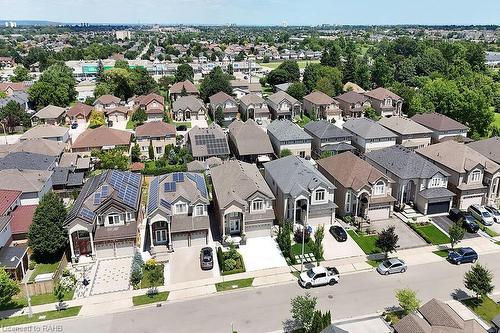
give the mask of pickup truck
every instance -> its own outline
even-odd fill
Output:
[[[339,282],[339,271],[334,267],[325,267],[317,266],[319,267],[314,267],[305,272],[301,272],[299,279],[299,284],[303,287],[307,289],[318,286],[323,285],[333,285]]]

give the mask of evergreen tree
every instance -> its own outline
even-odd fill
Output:
[[[140,160],[141,153],[140,146],[136,143],[132,146],[131,152],[130,154],[132,163],[133,162],[139,162]]]

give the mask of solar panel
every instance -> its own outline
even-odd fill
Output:
[[[168,182],[164,184],[164,192],[175,192],[176,190],[176,183],[174,182]]]
[[[216,138],[214,134],[208,134],[204,135],[195,135],[195,145],[202,145],[206,146],[208,155],[225,155],[229,154],[229,148],[227,142],[225,138]]]
[[[93,220],[94,216],[95,218],[95,213],[84,207],[80,210],[79,215],[85,218]]]
[[[177,172],[173,174],[173,181],[176,182],[183,182],[184,180],[184,174],[179,172]]]
[[[170,210],[171,208],[171,203],[163,199],[160,199],[160,204],[164,207]]]
[[[158,191],[159,183],[159,179],[160,178],[156,177],[150,182],[149,194],[148,199],[148,214],[152,213],[158,206],[158,197],[159,193]]]
[[[202,195],[203,197],[207,198],[208,196],[208,192],[206,186],[205,181],[203,177],[197,174],[187,173],[187,177],[193,181],[196,185],[198,190]]]
[[[101,194],[99,193],[95,193],[94,196],[94,205],[99,205],[101,202]]]
[[[109,186],[107,185],[103,185],[101,189],[101,198],[104,198],[108,196],[109,194]]]

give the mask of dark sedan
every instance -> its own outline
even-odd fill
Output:
[[[214,264],[213,259],[213,249],[209,247],[205,247],[201,249],[200,254],[200,261],[201,269],[204,270],[210,270],[212,269]]]
[[[459,249],[455,251],[450,252],[448,255],[448,259],[451,263],[459,265],[462,263],[474,263],[478,260],[478,255],[472,248],[468,247],[464,247]]]
[[[330,227],[329,231],[335,239],[339,242],[343,242],[347,240],[347,234],[345,230],[340,226],[336,225]]]
[[[454,222],[462,221],[462,226],[467,232],[471,233],[475,233],[479,230],[479,226],[475,219],[470,213],[459,210],[459,209],[454,208],[450,210],[449,215],[450,220]]]

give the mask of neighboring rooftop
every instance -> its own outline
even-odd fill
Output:
[[[300,127],[289,120],[285,119],[281,120],[276,119],[269,124],[267,128],[268,133],[272,135],[281,142],[297,140],[310,140],[313,138],[308,134]]]
[[[439,113],[433,112],[435,113],[430,113],[416,114],[410,119],[422,125],[435,131],[439,131],[468,130],[469,128],[455,120],[444,115]]]
[[[283,91],[279,91],[267,97],[268,100],[277,105],[283,101],[284,99],[292,104],[296,104],[298,102],[295,98],[291,96],[287,93]]]
[[[332,123],[325,120],[318,120],[316,121],[311,121],[304,126],[305,131],[314,136],[320,139],[343,138],[351,138],[352,134],[338,127]]]
[[[395,134],[375,121],[371,119],[367,118],[350,118],[343,124],[343,128],[365,139],[390,138],[396,138],[396,134]]]
[[[26,131],[20,138],[20,140],[34,139],[43,138],[47,139],[49,138],[64,137],[68,132],[70,128],[53,125],[47,124],[40,124]]]
[[[201,128],[197,126],[193,127],[187,134],[189,138],[192,155],[194,157],[220,156],[229,155],[229,148],[226,136],[221,127],[215,123],[211,123],[207,128]]]
[[[191,81],[187,80],[184,81],[175,83],[171,86],[169,90],[170,93],[175,93],[179,94],[181,93],[183,89],[188,93],[198,93],[198,89],[196,87]]]
[[[191,95],[187,96],[182,96],[176,99],[173,103],[172,112],[176,112],[180,110],[180,111],[189,110],[192,112],[197,112],[201,109],[205,109],[205,107],[203,101],[196,97]]]
[[[235,120],[228,126],[229,136],[233,138],[233,143],[237,151],[240,156],[250,155],[273,154],[274,151],[268,136],[256,123],[253,119],[249,119],[245,122],[239,120]]]
[[[17,152],[36,153],[44,155],[59,157],[63,152],[65,148],[65,143],[52,140],[44,139],[30,139],[28,140],[24,140],[14,144],[4,145],[0,145],[0,156],[4,156],[12,152]]]
[[[87,148],[101,148],[107,146],[120,146],[129,145],[131,140],[132,134],[129,132],[106,127],[99,127],[94,129],[88,128],[82,133],[78,137],[72,145],[72,149]]]
[[[394,100],[402,100],[402,98],[391,91],[387,89],[382,87],[379,87],[375,89],[370,91],[365,92],[364,95],[371,98],[381,101],[387,98],[390,98]]]
[[[495,136],[491,138],[485,139],[467,144],[467,146],[473,149],[498,164],[500,164],[500,137]]]
[[[135,130],[135,135],[139,137],[159,137],[174,136],[175,138],[176,133],[176,129],[175,125],[163,122],[164,121],[153,121],[151,122],[147,122],[142,125],[138,126]]]
[[[119,104],[121,100],[120,98],[112,95],[106,94],[108,95],[103,95],[96,99],[94,103],[94,105],[101,104],[105,105],[114,104]]]
[[[16,190],[12,190],[0,189],[0,216],[3,216],[12,205],[16,202],[22,193],[21,191]]]
[[[367,101],[368,99],[369,98],[364,95],[353,91],[349,91],[336,97],[335,98],[336,100],[345,102],[351,104],[361,103],[361,104]]]
[[[383,117],[377,122],[380,124],[390,130],[400,135],[431,134],[434,132],[432,130],[414,121],[409,118],[398,116],[394,116],[390,117]]]
[[[57,157],[27,152],[12,152],[0,159],[0,170],[9,169],[39,170],[48,170],[52,167],[54,167],[57,159]]]
[[[304,99],[316,105],[323,105],[338,104],[338,102],[326,94],[320,91],[315,91],[305,96]]]
[[[25,234],[28,232],[29,228],[32,223],[35,211],[38,206],[36,205],[26,205],[24,206],[19,206],[15,209],[11,215],[12,218],[10,223],[11,225],[11,230],[13,235],[21,234]]]
[[[69,108],[67,112],[67,116],[72,117],[76,117],[80,115],[84,116],[86,118],[88,117],[93,109],[93,107],[89,105],[79,102],[77,102],[77,103],[70,108]]]
[[[24,193],[35,192],[39,192],[51,178],[53,171],[29,170],[6,169],[4,170],[0,170],[0,188],[4,189],[15,190],[20,191]]]

